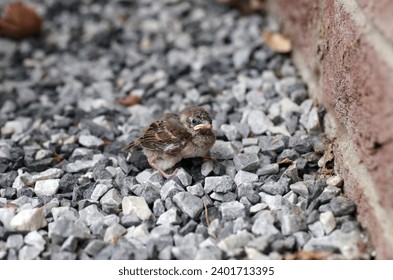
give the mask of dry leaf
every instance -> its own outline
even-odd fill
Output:
[[[276,164],[283,165],[291,165],[294,161],[290,159],[286,158],[283,159]]]
[[[264,12],[265,10],[265,0],[218,0],[216,1],[220,3],[240,10],[242,14],[247,15],[257,12]]]
[[[272,33],[268,31],[264,31],[263,33],[263,37],[265,42],[270,48],[276,52],[281,53],[289,53],[292,49],[292,45],[290,39],[286,36],[280,33]]]
[[[39,35],[41,28],[42,22],[42,18],[36,13],[34,9],[26,6],[20,2],[9,4],[6,7],[5,13],[0,20],[0,36],[3,36],[19,40],[25,38]]]
[[[112,142],[107,139],[102,140],[104,141],[103,146],[108,146],[110,144],[112,144],[110,143]]]
[[[55,153],[54,158],[54,160],[58,163],[63,161],[63,158],[61,154],[59,154]]]
[[[298,251],[292,254],[286,255],[285,259],[286,258],[288,260],[323,260],[328,258],[331,254],[332,253],[324,252],[318,252],[306,251],[300,250],[302,251]]]
[[[324,154],[320,159],[318,162],[318,166],[321,168],[326,168],[326,166],[329,162],[333,161],[334,157],[333,148],[332,144],[329,144],[326,149]]]
[[[141,98],[140,97],[135,95],[129,94],[128,96],[124,97],[125,98],[119,100],[119,103],[125,106],[132,106],[140,103],[141,102]]]

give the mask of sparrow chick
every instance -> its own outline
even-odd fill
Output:
[[[159,171],[163,177],[168,178],[177,172],[175,171],[169,174],[165,172],[183,159],[185,158],[206,157],[209,150],[215,142],[216,138],[212,130],[212,121],[207,111],[200,107],[184,109],[180,114],[171,113],[167,113],[150,125],[141,136],[123,148],[123,151],[127,151],[137,146],[142,147],[144,153],[147,157],[150,166]]]

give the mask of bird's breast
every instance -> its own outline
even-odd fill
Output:
[[[192,142],[189,142],[181,152],[183,158],[205,157],[207,154],[209,147],[204,146],[202,147],[196,145]]]

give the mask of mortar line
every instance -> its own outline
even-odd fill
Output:
[[[380,29],[376,27],[373,23],[371,23],[366,15],[355,0],[335,0],[340,3],[347,13],[351,14],[352,20],[360,27],[365,29],[363,30],[367,40],[370,44],[376,51],[378,56],[389,65],[389,67],[393,69],[393,48],[391,42],[381,33]]]

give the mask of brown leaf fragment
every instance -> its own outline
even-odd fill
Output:
[[[63,161],[63,158],[61,154],[59,154],[55,153],[54,157],[53,157],[56,162],[59,163]]]
[[[263,34],[263,38],[265,43],[274,51],[280,53],[289,53],[292,49],[292,45],[290,39],[286,36],[282,34],[277,32],[273,33],[268,31],[264,31]]]
[[[103,146],[108,146],[110,144],[112,144],[110,143],[112,142],[107,139],[102,140],[104,141]]]
[[[40,35],[39,34],[41,30],[42,22],[42,18],[36,13],[34,9],[27,6],[20,2],[16,2],[7,5],[3,16],[0,20],[0,36],[8,37],[13,39],[20,40],[28,37]]]
[[[265,12],[265,0],[217,0],[217,2],[240,10],[240,12],[244,15],[249,15],[253,13],[260,12]]]
[[[294,252],[296,253],[286,255],[285,259],[290,260],[324,260],[328,258],[331,254],[332,253],[327,252],[318,252],[299,250],[301,251]]]
[[[283,165],[291,165],[294,161],[290,159],[286,158],[283,159],[276,164]]]
[[[327,164],[335,159],[334,158],[333,148],[332,144],[329,144],[326,149],[325,152],[318,162],[318,166],[321,168],[327,168]]]
[[[140,97],[135,95],[129,94],[129,95],[119,100],[119,102],[121,105],[128,106],[132,106],[140,103],[141,102],[141,98]]]

